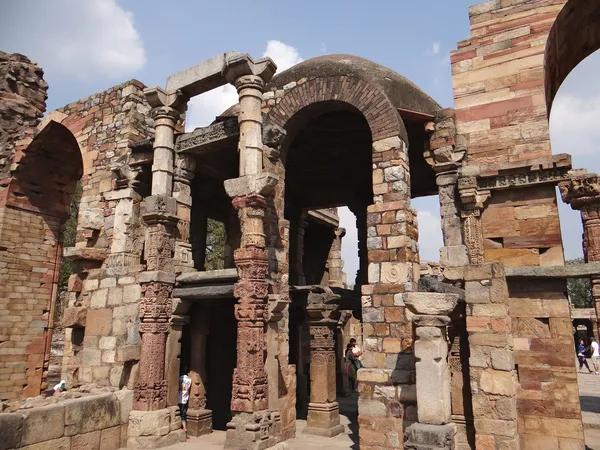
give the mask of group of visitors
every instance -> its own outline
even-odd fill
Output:
[[[579,339],[579,343],[577,346],[577,356],[579,364],[579,372],[583,373],[583,366],[585,365],[589,373],[593,373],[589,366],[586,357],[586,352],[590,350],[591,354],[592,364],[594,368],[594,372],[597,376],[599,374],[600,362],[600,348],[598,342],[592,337],[590,341],[590,345],[586,347],[583,339]]]

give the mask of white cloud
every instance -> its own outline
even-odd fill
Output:
[[[342,258],[344,262],[344,271],[347,275],[347,280],[348,284],[354,284],[356,277],[356,273],[359,267],[358,246],[358,239],[355,215],[346,207],[337,208],[341,227],[346,229],[346,234],[342,241]]]
[[[210,125],[215,119],[220,114],[230,107],[238,102],[238,96],[236,90],[231,84],[228,84],[193,98],[189,103],[186,124],[186,130],[190,131],[198,127]],[[267,43],[263,56],[267,56],[271,57],[278,67],[278,73],[302,61],[297,49],[280,41],[270,39]]]
[[[419,256],[421,261],[439,261],[440,254],[439,253],[440,249],[443,245],[443,242],[441,230],[441,220],[439,214],[426,210],[420,210],[417,215],[419,236]]]
[[[277,72],[279,73],[303,61],[297,49],[278,40],[269,40],[263,55],[271,58],[277,64]]]
[[[426,50],[426,54],[429,55],[435,55],[439,54],[441,45],[441,42],[438,41],[433,43],[432,44],[430,48]]]
[[[71,75],[83,80],[100,77],[119,78],[129,76],[144,66],[146,59],[143,43],[134,25],[133,14],[117,5],[115,0],[57,0],[50,2],[40,2],[33,0],[12,1],[0,18],[0,38],[4,50],[23,53],[35,61],[48,73]]]
[[[600,117],[600,95],[593,93],[578,95],[559,90],[552,107],[550,121],[550,133],[553,153],[569,153],[575,155],[589,155],[597,152],[597,143],[600,139],[600,127],[598,127],[598,117]]]

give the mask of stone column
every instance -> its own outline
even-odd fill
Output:
[[[192,253],[192,246],[190,242],[190,229],[192,201],[191,188],[191,184],[195,174],[196,161],[194,156],[190,155],[181,155],[179,154],[175,156],[174,167],[174,173],[173,196],[177,201],[177,215],[179,218],[177,239],[175,246],[175,258],[178,272],[189,271],[194,268],[194,263]]]
[[[474,176],[470,177],[461,177],[459,180],[459,190],[460,196],[463,206],[461,213],[461,217],[463,221],[463,233],[465,245],[467,246],[470,264],[483,264],[485,261],[483,229],[481,219],[481,215],[485,207],[485,204],[491,196],[490,190],[482,190],[477,187],[477,178]]]
[[[178,399],[180,368],[181,339],[184,326],[189,322],[189,317],[185,315],[172,314],[170,321],[171,325],[167,340],[166,352],[165,356],[166,378],[168,388],[167,395],[167,406],[178,406]]]
[[[174,133],[176,124],[187,103],[187,98],[177,93],[167,93],[159,88],[151,88],[144,91],[148,101],[153,108],[152,113],[155,123],[154,160],[153,164],[152,195],[144,200],[141,207],[143,220],[146,226],[145,257],[147,271],[140,274],[142,296],[139,306],[140,323],[139,328],[142,341],[138,383],[134,392],[133,410],[130,416],[128,447],[152,447],[161,446],[161,439],[165,439],[161,430],[156,430],[156,435],[149,437],[143,429],[145,421],[164,420],[169,424],[174,416],[171,410],[167,408],[167,384],[165,370],[166,345],[173,305],[171,296],[175,280],[175,267],[173,259],[179,219],[177,215],[177,200],[172,197]],[[172,433],[177,434],[176,439],[185,439],[185,435],[182,431],[173,429]]]
[[[418,422],[405,429],[408,441],[405,445],[405,449],[453,449],[455,428],[449,424],[451,420],[451,378],[447,359],[448,355],[447,326],[450,322],[449,314],[454,310],[458,302],[458,295],[420,292],[407,294],[405,302],[409,310],[414,314],[412,320],[416,327],[416,339],[414,346],[416,377]],[[436,440],[430,439],[435,435]]]
[[[200,309],[196,308],[191,319],[193,326],[190,330],[191,340],[190,351],[190,376],[192,380],[188,409],[188,434],[192,436],[201,436],[212,432],[212,412],[206,408],[207,403],[206,392],[207,375],[206,370],[206,349],[208,332],[209,328],[208,319],[209,315],[207,309]]]
[[[466,147],[457,144],[456,128],[453,109],[446,109],[439,112],[436,116],[433,123],[429,123],[425,130],[431,132],[429,150],[424,153],[425,158],[435,171],[439,195],[442,230],[444,246],[440,251],[440,262],[443,267],[456,267],[468,264],[469,260],[461,228],[461,217],[459,213],[461,208],[458,190],[458,173],[466,152]]]
[[[335,335],[340,315],[337,305],[324,302],[334,296],[330,294],[314,294],[310,293],[308,299],[307,313],[309,318],[311,340],[310,345],[311,352],[310,361],[310,400],[308,410],[307,425],[302,433],[332,437],[344,432],[344,427],[340,424],[339,411],[339,406],[336,395],[336,374]]]
[[[343,228],[336,228],[334,232],[335,236],[331,247],[328,260],[329,276],[328,285],[332,287],[344,288],[344,279],[343,272],[344,262],[341,255],[342,238],[346,235],[346,230]]]
[[[572,209],[580,211],[583,227],[583,247],[584,259],[586,263],[596,262],[600,262],[600,181],[597,175],[592,173],[584,173],[573,175],[570,181],[561,183],[559,185],[563,201],[571,205]],[[600,275],[591,277],[592,293],[596,314],[596,318],[600,316]],[[594,324],[594,332],[596,339],[600,339],[600,332],[597,320]]]
[[[268,173],[262,173],[262,120],[261,105],[264,86],[274,74],[275,66],[268,57],[255,62],[245,54],[228,59],[224,74],[227,80],[235,84],[240,98],[240,111],[238,119],[240,126],[240,139],[238,147],[240,155],[240,178],[225,181],[225,189],[238,213],[241,227],[241,245],[233,254],[239,277],[234,289],[234,295],[238,300],[234,310],[238,322],[237,345],[237,364],[234,371],[231,407],[234,416],[228,425],[225,448],[263,449],[275,445],[276,441],[273,430],[275,417],[268,409],[268,382],[265,368],[266,352],[265,337],[269,288],[267,280],[269,262],[264,233],[264,218],[267,202],[265,197],[272,194],[278,178]]]

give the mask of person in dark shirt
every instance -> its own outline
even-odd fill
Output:
[[[590,374],[592,372],[588,364],[585,354],[586,349],[584,344],[584,340],[582,338],[577,346],[577,356],[579,364],[579,371],[582,372],[583,365],[585,365]]]

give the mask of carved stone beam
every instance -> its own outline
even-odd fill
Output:
[[[571,206],[575,210],[580,210],[587,206],[600,204],[600,180],[597,174],[591,173],[573,175],[569,181],[559,183],[559,187],[563,201]]]

